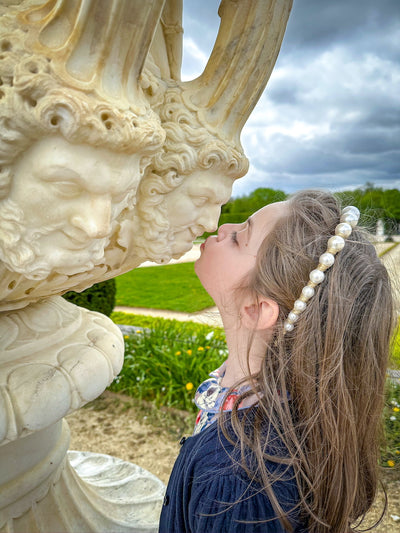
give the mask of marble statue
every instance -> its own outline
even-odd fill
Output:
[[[119,329],[106,316],[74,306],[59,296],[69,290],[80,290],[129,270],[148,260],[165,263],[189,250],[195,237],[216,228],[222,204],[228,201],[234,180],[246,174],[248,163],[240,143],[240,132],[267,82],[279,52],[292,0],[222,0],[219,9],[221,21],[216,43],[202,76],[186,83],[180,80],[182,41],[182,1],[169,0],[1,0],[0,11],[0,532],[156,531],[164,486],[155,476],[134,465],[100,454],[68,452],[69,430],[63,417],[100,395],[119,372],[123,362],[124,343]]]
[[[378,219],[376,226],[376,232],[374,238],[375,241],[378,242],[383,242],[385,241],[387,237],[384,232],[385,231],[384,224],[382,219]]]

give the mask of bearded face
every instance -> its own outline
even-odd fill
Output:
[[[154,261],[160,263],[166,263],[172,258],[177,259],[192,248],[194,239],[206,232],[213,232],[217,227],[221,206],[229,200],[232,191],[233,179],[217,169],[197,170],[186,176],[179,176],[167,185],[168,177],[162,177],[155,174],[146,179],[141,185],[142,189],[142,195],[139,199],[138,208],[140,215],[136,219],[122,222],[119,243],[126,248],[132,247],[133,253],[144,261]]]
[[[25,152],[15,165],[9,197],[0,203],[0,259],[9,270],[19,273],[32,280],[44,280],[53,272],[66,275],[72,275],[88,271],[104,261],[104,252],[117,225],[117,219],[123,210],[129,208],[137,188],[139,159],[137,155],[120,154],[85,145],[71,145],[61,137],[55,136],[37,142]]]
[[[23,212],[13,200],[6,200],[0,203],[0,259],[10,271],[19,273],[32,280],[42,280],[47,278],[51,272],[67,275],[88,271],[104,260],[104,251],[110,239],[97,239],[88,246],[84,245],[77,246],[72,250],[71,246],[63,247],[59,238],[64,233],[54,226],[44,226],[39,229],[30,229]]]
[[[206,232],[216,231],[222,205],[229,200],[232,189],[233,179],[224,175],[217,170],[197,170],[186,178],[179,187],[165,195],[164,206],[170,225],[169,233],[171,245],[172,257],[177,258],[191,249],[194,239]]]

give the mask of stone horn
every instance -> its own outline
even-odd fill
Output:
[[[127,100],[131,105],[140,102],[139,78],[164,5],[164,0],[141,1],[123,0],[49,0],[48,2],[21,12],[20,19],[21,25],[29,28],[28,44],[35,53],[51,58],[56,73],[63,81],[80,90],[87,91],[95,91],[110,100]]]
[[[257,102],[269,79],[278,55],[292,4],[292,0],[267,0],[249,1],[222,0],[219,10],[221,22],[217,38],[212,52],[204,71],[199,78],[182,84],[184,89],[183,97],[187,106],[198,110],[198,117],[203,124],[214,133],[239,144],[239,138],[241,130]]]

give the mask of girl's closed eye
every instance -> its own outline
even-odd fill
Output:
[[[235,231],[236,232],[232,232],[231,236],[231,240],[234,244],[238,245],[239,244],[237,238],[237,232]]]

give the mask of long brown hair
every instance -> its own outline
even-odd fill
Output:
[[[258,253],[256,266],[247,280],[246,291],[272,299],[279,304],[280,314],[271,338],[266,345],[264,361],[260,373],[254,378],[254,391],[258,396],[256,420],[249,432],[238,413],[239,398],[231,416],[233,429],[240,444],[244,459],[246,446],[252,449],[256,458],[256,465],[252,470],[243,458],[243,465],[252,479],[257,479],[268,495],[283,526],[290,530],[291,526],[273,490],[274,479],[266,467],[265,460],[282,461],[293,470],[300,493],[299,511],[312,533],[346,533],[357,529],[356,521],[362,519],[374,500],[378,482],[378,467],[385,379],[394,318],[392,296],[388,275],[366,235],[361,229],[355,228],[341,251],[291,332],[284,334],[283,323],[308,280],[309,272],[318,266],[318,258],[326,250],[328,238],[333,234],[340,217],[340,207],[333,195],[319,191],[305,191],[292,196],[288,203],[289,214],[280,220],[265,239]],[[287,452],[287,456],[277,457],[268,453],[266,425],[278,434]]]

